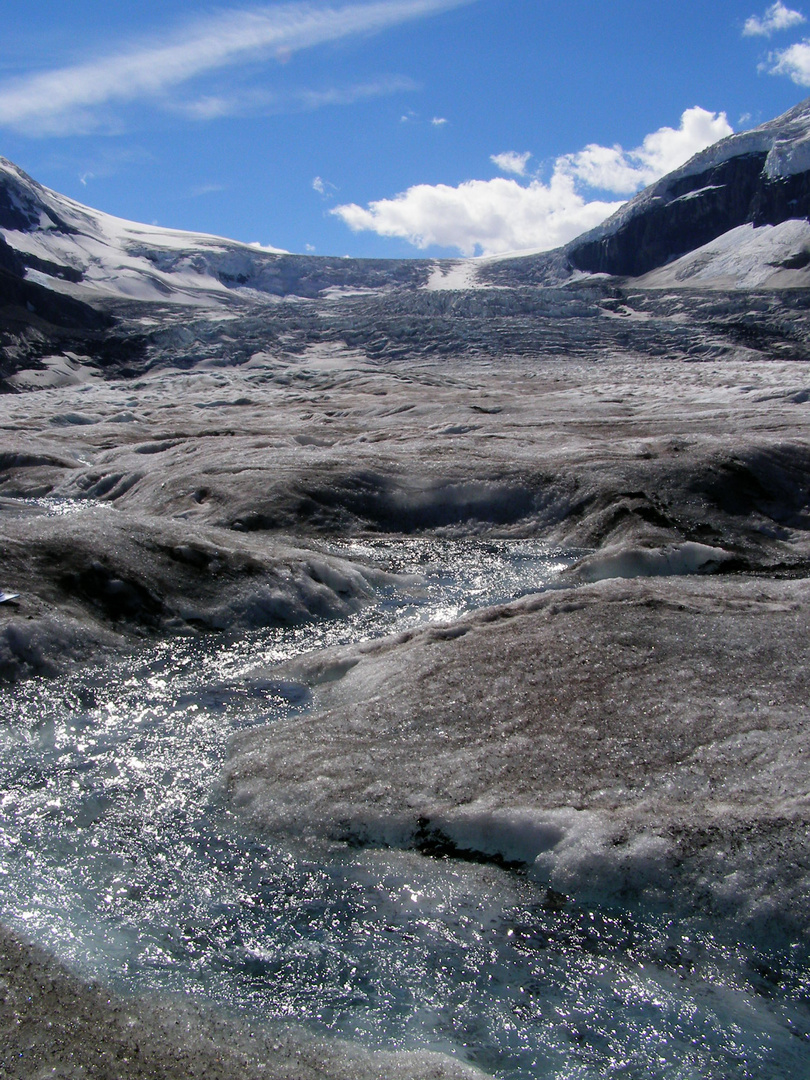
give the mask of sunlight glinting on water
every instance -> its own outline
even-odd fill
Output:
[[[3,710],[0,839],[1,916],[89,976],[101,977],[123,990],[189,993],[251,1018],[292,1020],[376,1046],[442,1049],[509,1080],[615,1077],[802,1078],[808,1074],[807,987],[800,963],[715,938],[710,925],[640,912],[597,911],[550,901],[545,889],[508,870],[406,852],[333,847],[316,853],[246,838],[218,796],[217,779],[232,731],[305,710],[311,701],[306,688],[267,677],[267,665],[309,650],[405,628],[532,592],[551,582],[570,559],[533,542],[410,541],[336,545],[333,553],[361,558],[403,578],[382,590],[377,602],[345,621],[257,631],[234,640],[209,635],[156,643],[132,658],[59,681],[33,680],[9,693]],[[756,972],[777,970],[772,981]]]

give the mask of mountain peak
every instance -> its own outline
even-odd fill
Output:
[[[647,274],[741,226],[773,226],[810,216],[810,97],[782,115],[751,130],[726,137],[639,193],[604,223],[570,243],[564,250],[573,270],[635,277]]]

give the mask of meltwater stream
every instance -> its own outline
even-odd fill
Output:
[[[548,585],[570,559],[535,542],[409,541],[348,545],[337,551],[397,571],[422,574],[422,585],[391,586],[375,603],[346,621],[260,631],[232,640],[212,636],[160,642],[131,657],[57,681],[35,680],[4,694],[0,732],[0,918],[35,939],[86,976],[102,978],[120,991],[188,994],[251,1020],[289,1020],[377,1047],[441,1049],[505,1080],[548,1078],[803,1078],[810,1075],[808,991],[803,961],[719,938],[700,920],[685,922],[656,913],[601,911],[557,903],[527,878],[504,869],[406,852],[336,848],[316,853],[246,839],[219,800],[217,778],[233,731],[309,707],[301,688],[248,673],[307,651],[459,615],[473,607],[507,600]]]

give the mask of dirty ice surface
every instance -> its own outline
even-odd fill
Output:
[[[113,668],[87,669],[61,681],[33,680],[9,691],[3,703],[0,834],[0,916],[89,976],[102,977],[120,990],[187,993],[253,1019],[289,1020],[381,1048],[428,1048],[446,1052],[507,1080],[614,1077],[806,1078],[810,1054],[805,957],[778,957],[716,937],[709,923],[638,911],[622,913],[565,905],[513,869],[400,851],[335,847],[307,851],[245,838],[220,802],[216,781],[233,731],[307,710],[307,690],[272,677],[272,665],[306,651],[457,616],[552,584],[571,557],[532,541],[407,541],[342,542],[334,551],[398,574],[376,604],[342,622],[257,632],[236,640],[213,636],[160,643]]]

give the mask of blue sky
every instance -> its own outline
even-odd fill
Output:
[[[330,0],[326,2],[203,3],[187,1],[40,0],[34,5],[0,0],[0,152],[47,185],[114,215],[304,252],[374,256],[454,255],[552,246],[591,226],[634,191],[723,134],[748,128],[785,110],[810,93],[810,23],[801,4],[692,0],[601,0]]]

